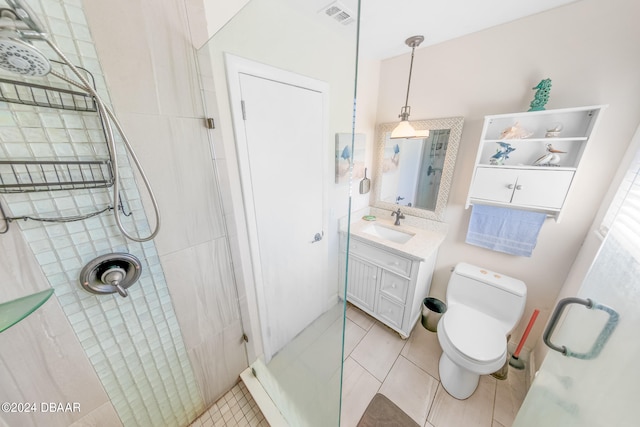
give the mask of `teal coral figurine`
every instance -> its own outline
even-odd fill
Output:
[[[551,79],[547,79],[549,78],[543,80],[536,86],[531,89],[537,89],[533,100],[530,104],[531,108],[527,111],[538,111],[545,110],[545,106],[548,101],[551,87]]]

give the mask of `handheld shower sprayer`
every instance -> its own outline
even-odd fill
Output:
[[[22,4],[21,0],[6,0],[10,8],[0,8],[0,67],[12,72],[29,76],[45,76],[51,71],[51,65],[45,55],[32,45],[31,40],[42,39],[46,38],[46,33],[42,30],[42,26],[26,4]]]
[[[51,66],[49,60],[37,49],[29,42],[24,40],[16,30],[4,29],[0,31],[0,67],[12,72],[28,76],[46,76],[51,70]]]
[[[43,76],[50,74],[90,94],[94,99],[101,119],[104,126],[105,134],[113,171],[113,187],[112,198],[114,217],[117,226],[125,237],[136,242],[143,242],[151,240],[158,234],[160,227],[160,218],[158,205],[147,177],[123,129],[114,113],[105,103],[86,77],[64,54],[49,38],[42,25],[33,12],[22,0],[5,0],[11,8],[0,8],[0,67],[12,72],[29,76]],[[119,202],[119,171],[114,126],[120,136],[130,156],[139,172],[151,201],[155,217],[155,228],[145,237],[134,236],[126,231],[121,221],[118,208]],[[39,40],[47,43],[60,59],[73,73],[78,81],[53,70],[49,61],[41,52],[32,45],[31,40]]]

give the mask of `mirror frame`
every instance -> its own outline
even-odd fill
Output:
[[[403,213],[414,216],[439,221],[443,221],[449,195],[464,119],[463,117],[450,117],[444,118],[410,121],[415,130],[425,130],[450,129],[450,133],[435,210],[428,210],[414,207],[402,206]],[[373,186],[370,202],[371,206],[391,211],[397,209],[398,205],[380,200],[381,185],[383,176],[382,167],[387,132],[388,134],[397,126],[398,122],[379,124],[376,128],[376,142],[374,163]]]

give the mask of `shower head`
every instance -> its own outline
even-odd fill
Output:
[[[0,67],[12,72],[28,76],[44,76],[50,72],[51,68],[49,60],[37,49],[27,41],[23,40],[17,32],[10,30],[4,30],[0,32]]]
[[[45,76],[50,72],[51,68],[49,60],[36,48],[31,44],[31,40],[46,40],[47,36],[40,22],[28,5],[20,0],[5,0],[10,7],[0,9],[0,67],[12,72],[27,76]]]

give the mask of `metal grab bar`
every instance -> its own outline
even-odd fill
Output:
[[[561,353],[566,356],[586,360],[594,359],[599,355],[612,333],[618,325],[619,319],[619,313],[607,306],[596,303],[590,299],[583,299],[575,297],[570,297],[559,301],[551,317],[543,335],[543,342],[550,348]],[[609,314],[609,319],[600,333],[589,351],[585,353],[577,353],[572,351],[565,346],[559,346],[551,342],[551,337],[564,310],[569,304],[578,304],[583,305],[590,309],[595,309],[604,311]]]

